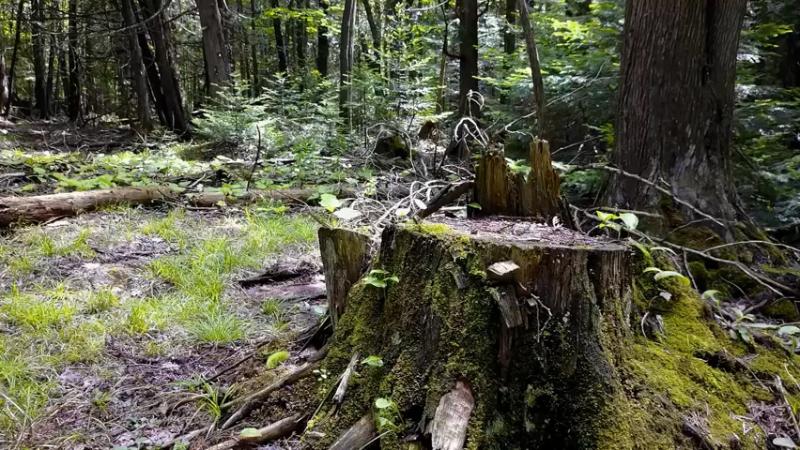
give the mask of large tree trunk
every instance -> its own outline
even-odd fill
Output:
[[[321,25],[318,30],[317,43],[317,47],[316,68],[320,75],[324,78],[328,76],[328,64],[330,48],[328,35],[329,29],[325,26]],[[329,5],[327,0],[319,0],[319,6],[323,14],[323,18],[327,17]]]
[[[4,114],[7,118],[10,113],[14,90],[15,70],[21,35],[21,27],[24,10],[24,0],[20,0],[17,7],[17,17],[15,27],[15,36],[10,69],[8,73],[8,91],[6,101],[8,102],[1,105],[6,107]]]
[[[344,9],[342,20],[340,43],[340,76],[339,107],[340,117],[344,120],[344,125],[347,129],[351,129],[353,121],[351,104],[353,100],[352,95],[352,74],[354,59],[354,41],[356,17],[356,0],[345,0]]]
[[[206,75],[209,95],[214,99],[219,89],[223,89],[230,82],[228,51],[227,51],[225,35],[222,23],[222,17],[216,0],[198,0],[197,4],[203,35],[203,45]]]
[[[380,356],[383,364],[380,368],[361,367],[361,376],[350,381],[340,415],[329,423],[339,431],[356,423],[340,440],[365,428],[363,414],[373,411],[385,420],[393,415],[418,431],[416,440],[424,442],[423,434],[430,434],[434,449],[479,448],[630,448],[620,445],[631,439],[621,401],[624,397],[618,366],[631,335],[628,316],[631,306],[630,251],[623,246],[600,241],[551,246],[539,240],[551,238],[551,230],[525,222],[495,220],[453,221],[442,224],[409,225],[399,228],[389,227],[384,231],[380,250],[371,268],[398,277],[384,289],[363,281],[352,286],[345,311],[335,328],[331,350],[323,366],[332,374],[342,373],[354,354]],[[389,399],[398,409],[375,409],[377,398]],[[493,279],[496,262],[515,269]],[[339,436],[321,425],[331,442]],[[405,437],[398,431],[390,438],[399,441]]]
[[[69,0],[68,41],[69,75],[69,81],[67,90],[68,108],[68,115],[70,120],[74,121],[79,118],[81,111],[81,93],[80,70],[78,54],[78,19],[77,0]]]
[[[532,82],[534,89],[537,116],[536,120],[539,138],[547,139],[546,130],[546,111],[545,94],[540,64],[534,31],[530,21],[530,17],[527,4],[527,0],[518,0],[519,15],[523,30],[526,46],[527,53],[531,69]]]
[[[121,0],[121,9],[125,25],[131,29],[126,32],[131,56],[130,61],[131,73],[134,79],[134,84],[137,97],[137,113],[139,124],[139,129],[146,134],[151,128],[151,120],[148,87],[146,73],[143,62],[142,52],[138,39],[138,31],[136,28],[137,23],[134,12],[132,0]]]
[[[38,111],[40,118],[44,119],[48,117],[47,106],[46,83],[47,72],[46,63],[46,54],[45,17],[45,0],[32,0],[31,5],[31,35],[33,55],[34,77],[34,90],[35,104],[34,108]]]
[[[459,114],[463,116],[480,117],[480,108],[478,104],[478,98],[469,93],[479,93],[478,70],[478,0],[458,0],[456,4],[459,20],[459,70]]]
[[[616,147],[611,160],[618,168],[659,185],[667,184],[673,195],[727,224],[737,221],[737,200],[732,171],[732,129],[736,56],[740,31],[745,10],[746,0],[731,0],[654,2],[641,0],[627,2],[618,109]],[[634,210],[665,210],[682,213],[683,222],[699,219],[693,211],[680,205],[674,205],[655,188],[631,177],[619,175],[611,180],[608,200],[611,205]],[[728,239],[732,238],[730,226],[720,231]]]

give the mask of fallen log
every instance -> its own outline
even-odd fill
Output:
[[[218,206],[226,202],[248,203],[263,200],[284,201],[288,203],[304,203],[317,193],[317,189],[305,188],[277,190],[250,191],[237,198],[230,198],[219,192],[207,192],[194,195],[183,195],[165,186],[149,186],[147,187],[128,187],[103,190],[85,191],[26,197],[10,197],[0,198],[0,228],[5,228],[17,223],[22,224],[38,223],[57,218],[74,216],[84,212],[90,212],[106,206],[121,205],[147,205],[173,201],[180,201],[185,197],[192,205],[204,207]],[[355,192],[347,187],[334,191],[338,196],[350,196]]]
[[[286,436],[299,429],[305,418],[305,414],[295,414],[295,415],[285,418],[269,425],[258,429],[258,432],[252,436],[234,438],[220,443],[208,448],[208,450],[229,450],[240,444],[247,444],[251,445],[269,442]]]

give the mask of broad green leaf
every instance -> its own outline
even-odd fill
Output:
[[[645,269],[644,269],[643,273],[655,272],[658,273],[662,272],[662,270],[656,267],[649,267]]]
[[[244,428],[240,433],[240,437],[245,438],[259,438],[262,436],[259,430],[255,428]]]
[[[651,254],[647,247],[647,246],[644,245],[632,239],[630,239],[630,243],[636,248],[640,251],[646,256],[650,256]]]
[[[330,194],[322,194],[320,197],[320,206],[322,206],[329,211],[332,212],[336,209],[341,206],[341,202],[334,195]]]
[[[392,405],[392,401],[385,398],[377,398],[375,401],[375,406],[380,409],[385,409],[390,408]]]
[[[702,293],[701,298],[705,300],[708,299],[716,299],[716,295],[720,293],[718,290],[706,290],[706,291]]]
[[[376,269],[374,269],[370,271],[369,275],[387,274],[388,272],[384,270]]]
[[[738,329],[738,332],[741,338],[744,342],[749,344],[753,343],[753,341],[752,337],[749,332],[743,329]]]
[[[778,334],[783,335],[792,335],[800,333],[800,329],[796,326],[784,326],[779,328],[778,333]]]
[[[624,213],[619,215],[619,219],[623,221],[626,227],[629,229],[635,230],[639,224],[639,220],[637,216],[631,213]]]
[[[482,208],[480,204],[476,203],[472,202],[474,203],[469,203],[467,206],[471,208],[481,210]]]
[[[658,281],[667,278],[675,277],[679,279],[683,284],[687,285],[691,285],[690,279],[677,272],[671,271],[661,271],[655,275],[655,280]]]
[[[397,283],[399,283],[399,278],[395,275],[393,275],[385,279],[385,281],[391,281]]]

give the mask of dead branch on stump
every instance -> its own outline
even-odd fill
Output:
[[[340,436],[328,450],[357,450],[362,448],[371,442],[376,432],[373,418],[370,413],[364,416],[355,424]]]
[[[283,419],[262,428],[258,429],[259,436],[253,437],[243,437],[231,439],[215,445],[207,449],[209,450],[229,450],[241,443],[254,444],[260,444],[275,440],[288,435],[297,430],[305,418],[305,414],[300,413]]]
[[[359,354],[360,353],[356,352],[351,359],[351,360],[341,378],[340,383],[334,395],[333,400],[336,408],[343,402],[345,394],[347,389],[347,385],[351,376],[354,371],[359,358]]]

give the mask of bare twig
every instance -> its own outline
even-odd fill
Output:
[[[753,240],[749,241],[741,241],[724,244],[705,249],[704,251],[708,252],[728,247],[739,245],[765,245],[783,248],[799,253],[800,253],[800,249],[795,247],[780,243],[775,243],[767,241],[761,240]]]

